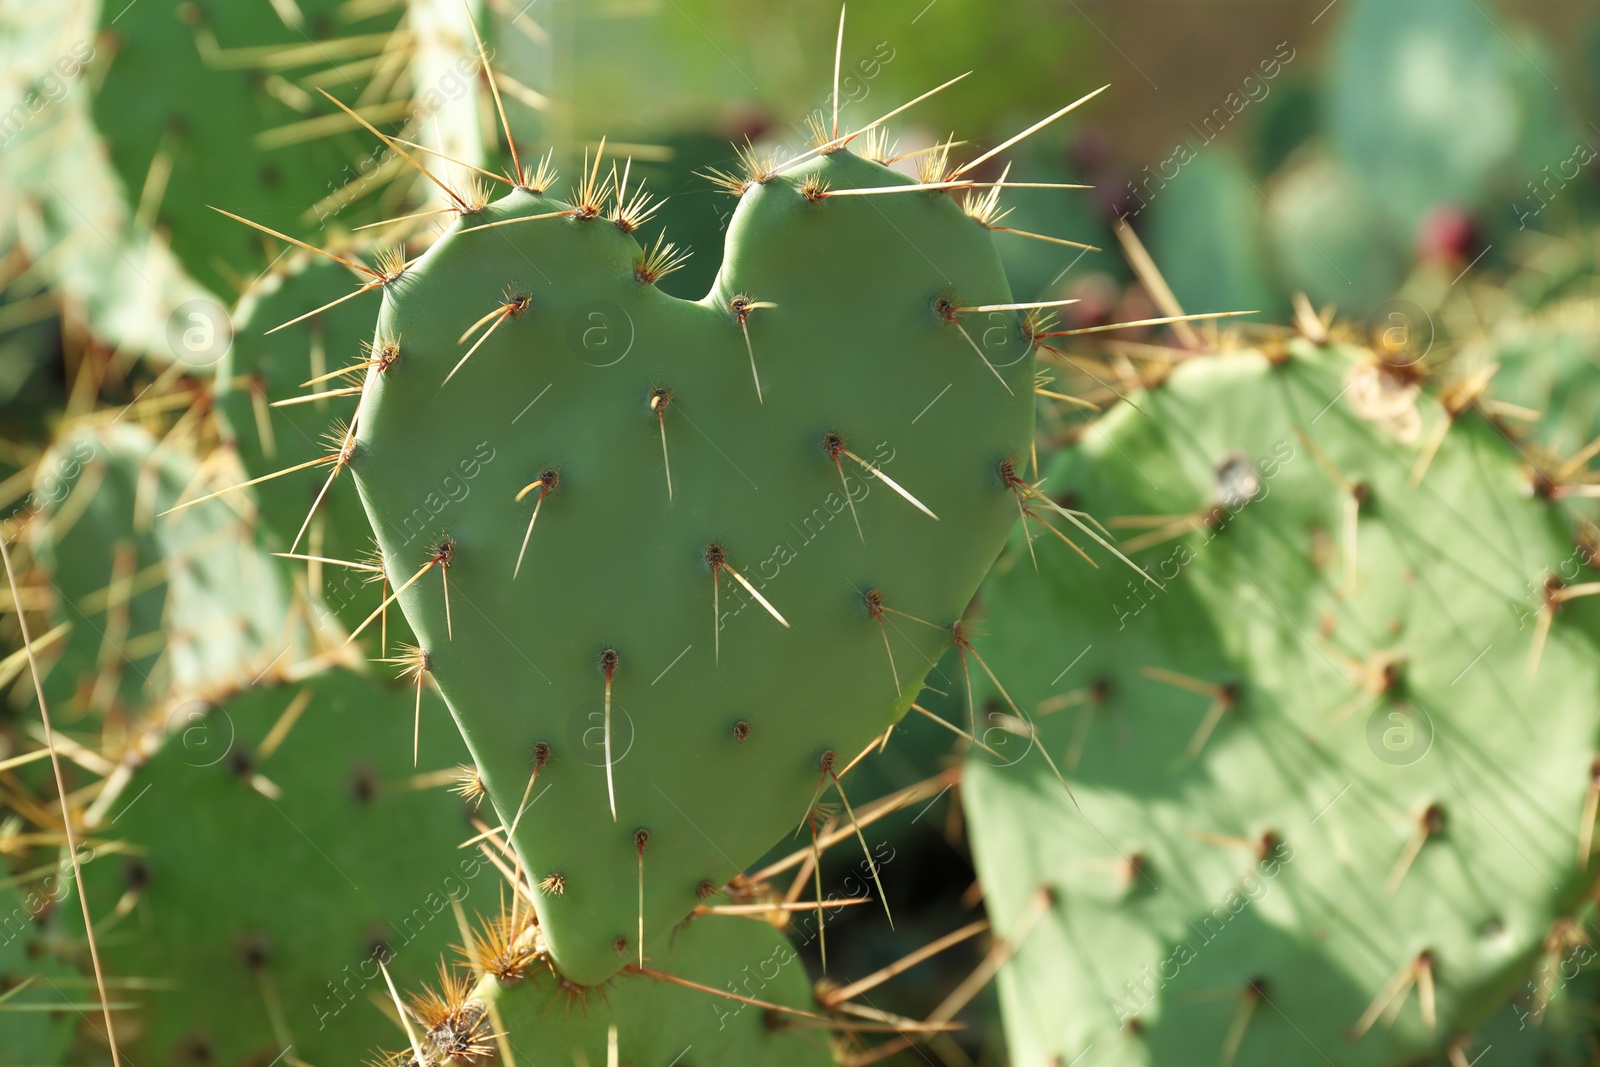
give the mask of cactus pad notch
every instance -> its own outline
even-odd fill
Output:
[[[1369,353],[1296,344],[1281,360],[1249,354],[1189,360],[1136,400],[1146,416],[1121,406],[1055,464],[1046,485],[1115,524],[1119,516],[1143,524],[1136,558],[1168,586],[1164,594],[1114,573],[1041,561],[1041,574],[1002,564],[985,587],[991,666],[1037,729],[1036,743],[1067,771],[1080,811],[1034,751],[1004,766],[977,751],[967,760],[964,795],[977,862],[997,931],[1017,932],[1033,885],[1054,886],[1062,904],[1033,928],[999,982],[1012,1054],[1019,1066],[1067,1062],[1093,1044],[1097,1063],[1273,1064],[1295,1047],[1339,1063],[1396,1065],[1472,1048],[1474,1029],[1564,949],[1561,938],[1593,877],[1583,844],[1592,840],[1600,623],[1593,602],[1560,595],[1589,581],[1553,504],[1530,493],[1530,473],[1496,426],[1472,413],[1458,415],[1418,487],[1410,484],[1430,429],[1447,415],[1406,370],[1384,370]],[[1542,646],[1542,663],[1530,677],[1530,649]]]

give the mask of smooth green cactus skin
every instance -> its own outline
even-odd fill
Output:
[[[49,600],[51,621],[71,627],[64,637],[50,646],[51,665],[46,696],[67,721],[115,709],[126,719],[167,700],[211,696],[244,686],[275,663],[296,663],[309,647],[302,602],[293,591],[286,567],[263,551],[253,539],[249,498],[207,502],[163,517],[159,513],[201,493],[195,458],[172,441],[164,445],[139,426],[113,421],[99,427],[84,423],[66,432],[42,459],[30,503],[37,506],[29,526],[41,585]]]
[[[135,1063],[168,1063],[189,1058],[222,1064],[272,1061],[292,1039],[295,1057],[314,1064],[359,1064],[374,1045],[388,1040],[393,1025],[376,1006],[389,996],[374,956],[381,945],[396,983],[415,983],[431,975],[437,960],[459,936],[450,897],[470,908],[494,909],[499,876],[477,851],[456,848],[473,833],[458,799],[439,788],[420,790],[411,785],[414,692],[340,671],[299,684],[251,689],[219,706],[188,704],[163,747],[133,776],[103,833],[124,843],[124,853],[99,856],[83,869],[107,974],[155,980],[139,991],[122,1051]],[[465,752],[436,695],[425,694],[422,708],[423,773],[464,761]],[[270,755],[258,750],[282,715],[305,690],[311,694],[297,721]],[[120,900],[128,913],[115,919]]]
[[[538,1067],[563,1067],[575,1063],[606,1064],[609,1028],[616,1027],[619,1063],[668,1063],[674,1055],[699,1067],[744,1067],[753,1063],[778,1067],[825,1067],[834,1063],[822,1030],[807,1028],[796,1017],[631,972],[619,975],[598,989],[569,991],[550,970],[541,968],[509,987],[492,976],[481,979],[472,998],[481,1005],[494,1004],[502,1029],[518,1063]],[[804,965],[786,936],[765,922],[730,916],[701,916],[676,928],[666,937],[653,967],[679,978],[750,999],[815,1013],[816,1009]]]
[[[1192,360],[1136,399],[1143,413],[1119,407],[1053,465],[1045,488],[1113,524],[1119,516],[1213,516],[1134,556],[1166,590],[1041,551],[1036,575],[1018,542],[982,592],[991,633],[977,646],[1037,730],[1037,743],[1068,773],[1077,808],[1025,738],[990,730],[1007,763],[977,752],[967,762],[964,795],[978,867],[997,932],[1017,937],[1040,885],[1056,896],[1000,979],[1013,1062],[1027,1067],[1068,1062],[1092,1046],[1096,1064],[1217,1064],[1240,1024],[1234,1065],[1249,1067],[1297,1059],[1391,1066],[1437,1058],[1523,989],[1545,956],[1544,941],[1580,901],[1593,876],[1578,859],[1581,817],[1596,755],[1600,628],[1593,601],[1571,599],[1556,613],[1536,676],[1526,671],[1549,575],[1574,584],[1594,580],[1554,504],[1531,495],[1529,471],[1497,427],[1469,414],[1458,419],[1418,488],[1407,484],[1424,438],[1444,413],[1430,397],[1370,371],[1370,358],[1296,343],[1281,367],[1254,353]],[[1426,1026],[1413,982],[1392,1026],[1355,1027],[1388,983],[1430,953],[1438,1027]],[[1215,693],[1231,700],[1195,759],[1187,754]],[[1166,670],[1224,690],[1195,693],[1149,672]],[[1355,551],[1348,551],[1349,486],[1361,497]],[[1261,998],[1240,1025],[1250,983]],[[1438,832],[1420,836],[1431,808]],[[1409,869],[1401,857],[1421,840]]]
[[[840,187],[874,188],[909,180],[846,152],[814,159],[745,193],[731,223],[726,258],[712,293],[696,304],[670,297],[635,276],[641,245],[608,220],[559,217],[446,236],[385,292],[376,339],[400,339],[399,359],[367,382],[351,466],[397,588],[446,548],[447,566],[424,575],[400,599],[504,820],[515,816],[542,741],[550,752],[514,843],[536,881],[560,873],[566,892],[541,898],[539,915],[556,964],[575,983],[597,984],[627,962],[611,946],[637,929],[637,829],[650,831],[644,859],[647,958],[693,905],[701,882],[720,885],[801,822],[824,779],[822,755],[834,752],[837,770],[905,711],[1017,515],[999,466],[1028,449],[1034,364],[1016,313],[959,316],[984,358],[936,310],[940,299],[968,307],[1010,300],[988,232],[941,193],[806,199],[799,187],[808,174]],[[477,319],[526,294],[529,308],[507,319],[447,384],[445,378],[470,347],[457,341]],[[519,190],[457,228],[563,210],[567,205]],[[936,522],[824,443],[830,432],[926,504]],[[606,649],[617,653],[612,682],[615,819],[609,809],[603,722]],[[547,470],[559,470],[559,486],[545,498],[519,575],[512,577],[538,491],[514,498]],[[706,556],[711,544],[784,615],[783,627]],[[864,595],[875,588],[886,605],[932,624],[886,614],[900,686]],[[733,298],[777,304],[750,310],[747,324],[765,402],[758,400]],[[655,388],[672,394],[662,416],[649,405]],[[862,528],[859,537],[841,481],[841,466]],[[670,457],[670,500],[660,438],[664,426]],[[715,635],[714,581],[723,618]]]
[[[82,985],[52,950],[40,925],[48,917],[50,909],[66,896],[71,907],[70,889],[71,871],[65,856],[60,866],[37,878],[17,882],[0,866],[0,1067],[28,1067],[61,1062],[78,1016],[76,1008],[93,1001],[93,996],[82,996]],[[48,1004],[62,1004],[62,1011],[38,1010]]]
[[[338,304],[303,324],[268,333],[305,312],[347,295],[356,285],[346,267],[306,254],[291,256],[247,294],[234,313],[234,343],[217,366],[217,409],[246,473],[254,479],[331,454],[339,442],[327,440],[332,410],[347,410],[351,401],[334,398],[272,409],[273,402],[361,383],[359,374],[306,387],[301,383],[373,357],[361,345],[371,339],[372,307],[358,299]],[[308,525],[305,521],[328,477],[326,468],[315,468],[263,482],[256,487],[262,521],[280,551],[287,551],[299,535],[298,553],[361,563],[373,555],[374,541],[357,493],[348,477],[335,478]],[[332,565],[307,564],[307,573],[322,573],[312,591],[352,629],[381,602],[381,587],[360,570]],[[392,639],[406,639],[400,612],[394,612],[390,620]]]
[[[123,184],[137,199],[158,159],[171,166],[156,215],[190,276],[220,293],[264,264],[259,235],[208,209],[213,204],[281,230],[298,231],[300,215],[354,178],[368,149],[361,130],[352,123],[341,123],[334,134],[295,136],[289,126],[340,113],[319,94],[295,83],[300,77],[358,58],[375,56],[398,15],[397,9],[352,24],[339,18],[340,0],[295,0],[304,25],[287,25],[274,4],[211,2],[102,5],[102,40],[112,53],[103,81],[92,102],[93,118]],[[373,120],[401,117],[408,103],[366,109]],[[348,77],[329,84],[332,92],[353,96]],[[372,46],[348,50],[342,39],[368,37]],[[352,225],[360,211],[352,209],[339,215],[340,224]]]

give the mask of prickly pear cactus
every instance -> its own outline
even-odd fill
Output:
[[[701,885],[720,885],[798,823],[834,773],[905,711],[1017,514],[1001,465],[1028,447],[1034,362],[1017,312],[974,315],[1010,298],[988,231],[941,191],[838,196],[910,182],[887,168],[842,150],[743,185],[717,284],[699,303],[668,297],[651,283],[671,267],[670,249],[634,240],[635,213],[597,205],[592,170],[569,203],[520,189],[461,221],[385,290],[373,346],[394,346],[394,360],[369,369],[350,463],[403,608],[475,756],[492,800],[534,877],[562,885],[539,900],[539,917],[556,964],[571,981],[591,985],[612,976],[631,956],[612,947],[638,935],[637,869],[643,864],[646,954],[695,906]]]
[[[420,1050],[424,1063],[465,1062],[508,1045],[520,1063],[531,1057],[534,1064],[667,1062],[667,1056],[711,1067],[738,1067],[755,1063],[791,1067],[824,1067],[834,1063],[822,1031],[806,1025],[820,1020],[803,964],[787,938],[763,919],[708,915],[695,918],[673,929],[651,964],[677,981],[630,971],[590,990],[567,982],[533,956],[541,934],[525,912],[503,915],[475,936],[467,959],[480,977],[474,986],[466,972],[443,970],[440,984],[410,998],[411,1026],[417,1045],[395,1054],[394,1062],[413,1061]]]
[[[217,365],[217,410],[248,477],[259,478],[324,457],[339,447],[339,436],[328,439],[333,412],[351,406],[338,392],[361,380],[361,374],[327,377],[384,354],[366,349],[371,337],[372,310],[352,300],[335,305],[299,327],[274,330],[310,309],[328,304],[351,291],[351,272],[339,265],[301,253],[286,257],[244,297],[234,315],[234,343]],[[320,562],[325,558],[360,563],[374,556],[374,541],[357,493],[348,478],[335,480],[323,491],[327,476],[307,473],[262,481],[256,488],[262,521],[279,550],[318,558],[303,563],[313,592],[352,629],[383,600],[380,585],[368,571]],[[396,611],[390,621],[395,640],[404,639],[403,620]],[[320,392],[335,394],[310,402],[275,405]]]
[[[159,513],[204,493],[208,481],[192,455],[175,438],[164,442],[130,422],[107,420],[102,426],[84,422],[62,434],[40,463],[31,498],[30,536],[37,563],[37,580],[53,623],[68,629],[46,649],[52,659],[46,696],[67,721],[114,710],[126,718],[167,699],[214,695],[247,684],[264,671],[296,662],[312,647],[302,599],[296,596],[286,567],[254,542],[250,499],[211,501],[162,518]]]
[[[414,692],[338,670],[295,684],[251,689],[217,706],[194,700],[172,710],[178,724],[148,763],[136,770],[95,831],[96,840],[117,842],[83,868],[107,974],[142,978],[123,1038],[123,1054],[138,1063],[190,1059],[226,1064],[271,1060],[290,1045],[308,1063],[359,1063],[372,1045],[388,1039],[392,1025],[378,1008],[388,997],[380,959],[399,982],[420,982],[459,933],[451,899],[470,909],[490,907],[500,878],[479,851],[456,847],[474,834],[461,801],[444,791],[465,752],[436,695],[422,696],[422,775],[412,767]]]
[[[207,207],[214,204],[281,230],[299,229],[303,216],[321,224],[330,216],[350,226],[363,209],[339,194],[346,183],[377,172],[358,124],[347,119],[315,89],[318,84],[350,93],[362,69],[384,68],[390,89],[405,63],[393,35],[398,5],[349,22],[339,0],[295,0],[294,4],[188,2],[101,6],[100,42],[108,53],[104,80],[92,101],[94,123],[106,142],[112,164],[144,216],[170,234],[171,247],[194,278],[218,293],[235,286],[266,262],[259,239]],[[413,102],[406,97],[369,102],[362,112],[369,121],[384,122],[409,114]]]
[[[1040,550],[1036,575],[1019,539],[983,592],[991,634],[978,645],[1019,710],[991,687],[989,748],[968,758],[964,797],[978,866],[997,931],[1021,945],[999,980],[1014,1063],[1059,1065],[1087,1052],[1104,1064],[1278,1064],[1289,1058],[1391,1066],[1473,1049],[1475,1028],[1577,942],[1573,910],[1591,884],[1600,632],[1585,555],[1572,547],[1556,505],[1533,494],[1528,469],[1498,427],[1471,413],[1458,417],[1429,463],[1419,462],[1444,412],[1403,369],[1379,370],[1370,355],[1295,343],[1280,360],[1253,354],[1194,359],[1111,415],[1052,467],[1045,489],[1124,529],[1124,546],[1161,586]]]

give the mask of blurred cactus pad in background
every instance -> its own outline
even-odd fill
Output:
[[[1591,1067],[1600,1062],[1600,157],[1600,12],[1577,0],[934,0],[598,0],[0,0],[0,1067],[922,1067]]]

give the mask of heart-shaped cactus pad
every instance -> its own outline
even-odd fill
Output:
[[[417,261],[387,282],[348,460],[423,660],[450,705],[529,880],[541,887],[538,912],[553,962],[572,983],[595,984],[650,953],[700,901],[799,827],[842,770],[907,710],[1019,514],[1015,474],[1029,458],[1035,373],[1033,351],[984,221],[939,189],[883,191],[912,179],[840,149],[743,185],[713,291],[695,303],[668,296],[653,284],[674,256],[660,241],[641,247],[622,194],[611,210],[594,203],[592,171],[570,203],[522,187],[460,219]]]

